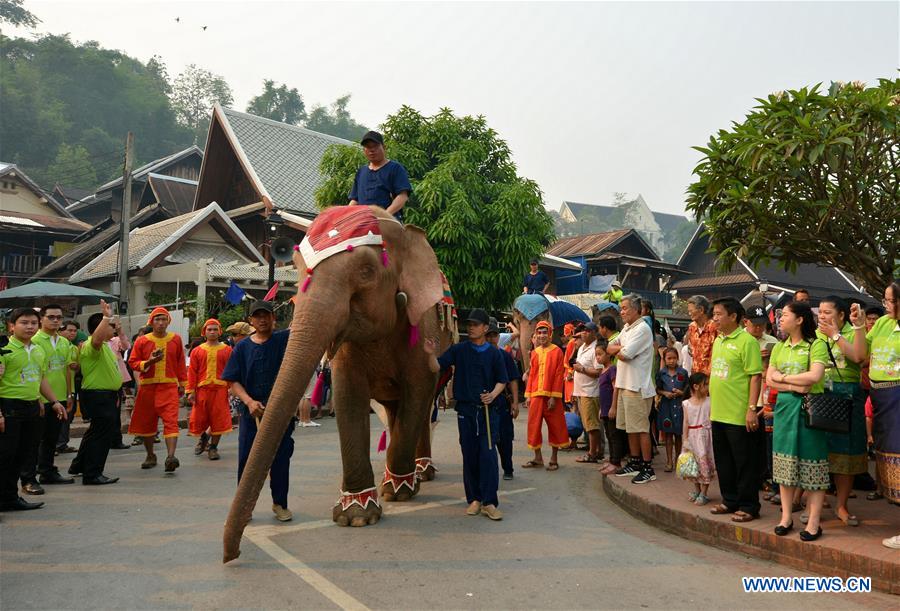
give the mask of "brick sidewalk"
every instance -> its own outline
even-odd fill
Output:
[[[777,537],[773,531],[779,520],[780,508],[764,501],[760,519],[744,524],[734,524],[728,515],[714,517],[709,510],[721,501],[715,480],[710,487],[711,502],[707,506],[697,507],[688,501],[687,496],[692,489],[691,484],[659,469],[656,481],[642,485],[632,485],[629,478],[604,477],[602,486],[610,499],[633,515],[656,527],[688,539],[828,576],[871,576],[873,589],[900,595],[900,551],[887,548],[880,543],[883,539],[900,533],[900,507],[890,505],[885,501],[867,501],[864,492],[857,492],[858,498],[850,500],[851,511],[860,518],[861,525],[855,528],[845,527],[834,515],[831,509],[823,509],[823,535],[818,541],[807,543],[800,540],[798,534],[802,527],[799,512],[794,514],[795,530],[786,537]],[[831,503],[835,497],[827,497]]]

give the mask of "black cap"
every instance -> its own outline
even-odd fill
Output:
[[[583,325],[579,325],[581,330],[584,331],[592,331],[596,332],[598,329],[597,325],[593,322],[588,322],[586,323],[581,324]]]
[[[381,133],[372,130],[367,132],[360,141],[360,145],[365,145],[367,141],[373,141],[379,144],[383,145],[384,143],[383,137]]]
[[[530,264],[535,265],[539,264],[539,262],[537,258],[533,258],[531,259],[530,260]]]
[[[249,313],[251,316],[257,312],[262,310],[270,313],[274,313],[274,307],[272,302],[261,300],[253,302],[250,308]]]
[[[768,317],[764,306],[760,304],[754,304],[747,307],[746,314],[747,319],[751,321],[751,323],[758,324],[762,324],[768,321]]]
[[[495,333],[499,334],[500,330],[498,322],[495,317],[489,317],[489,328],[487,332],[488,334]]]
[[[472,309],[467,317],[467,321],[477,322],[486,325],[490,325],[490,319],[488,315],[485,310],[480,308]]]

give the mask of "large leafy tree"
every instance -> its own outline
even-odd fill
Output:
[[[706,147],[696,147],[704,156],[694,172],[698,179],[689,187],[688,208],[706,223],[712,249],[718,252],[722,265],[731,265],[739,255],[754,263],[776,260],[788,270],[802,262],[837,266],[855,275],[874,294],[879,294],[900,267],[900,95],[900,79],[882,79],[877,86],[868,87],[862,82],[832,84],[825,92],[818,86],[768,95],[741,121],[711,137]]]
[[[21,26],[30,28],[34,28],[42,21],[23,6],[23,0],[0,0],[0,22],[5,22],[15,26]]]
[[[190,64],[185,69],[175,80],[172,86],[171,101],[179,123],[191,130],[194,135],[194,143],[204,143],[208,130],[212,107],[216,102],[227,107],[233,103],[233,95],[230,87],[224,78],[194,64]]]
[[[383,129],[388,156],[402,163],[409,172],[414,191],[404,213],[405,221],[424,228],[459,303],[471,307],[507,308],[521,291],[521,279],[530,257],[539,255],[553,238],[553,221],[544,207],[541,191],[534,181],[518,176],[507,145],[482,117],[456,117],[448,108],[429,118],[410,107],[405,106],[386,120]],[[323,157],[321,169],[325,179],[316,194],[317,203],[322,206],[346,202],[356,169],[365,162],[358,146],[335,146]]]
[[[92,180],[103,182],[121,173],[125,134],[134,131],[136,162],[141,163],[173,152],[190,144],[190,134],[177,124],[167,94],[163,65],[156,58],[145,64],[118,51],[101,48],[96,42],[73,44],[67,36],[42,35],[34,39],[8,38],[0,35],[0,142],[3,160],[17,163],[40,183],[48,187],[58,181],[65,186]],[[86,166],[83,153],[77,152],[77,161],[70,158],[72,151],[60,151],[63,145],[87,150],[91,168]],[[54,176],[47,169],[55,162]]]
[[[351,95],[347,94],[339,98],[329,107],[317,105],[311,110],[306,121],[306,127],[312,130],[342,138],[352,141],[356,141],[364,135],[368,128],[353,119],[348,109]]]
[[[296,126],[306,119],[305,105],[301,95],[296,88],[287,89],[287,85],[276,86],[274,80],[266,79],[264,83],[264,88],[261,94],[251,99],[246,109],[248,113]]]

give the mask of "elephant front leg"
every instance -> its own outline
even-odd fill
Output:
[[[431,481],[435,478],[437,470],[433,463],[431,455],[432,415],[435,408],[433,402],[431,407],[425,415],[425,422],[420,433],[416,449],[416,456],[415,460],[416,472],[420,481]]]
[[[408,418],[407,414],[402,411],[402,403],[398,401],[386,401],[384,403],[388,418],[388,425],[391,433],[389,446],[387,452],[385,471],[381,484],[382,498],[388,502],[407,501],[417,494],[419,489],[419,481],[414,459],[414,453],[410,437]]]
[[[340,354],[332,363],[332,374],[334,393],[333,402],[339,433],[343,470],[343,476],[340,499],[333,509],[333,519],[339,526],[365,526],[377,523],[382,514],[370,459],[369,431],[369,388],[365,373]]]

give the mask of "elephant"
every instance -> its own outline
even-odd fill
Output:
[[[454,321],[445,305],[445,284],[435,255],[422,229],[411,225],[402,225],[378,206],[336,206],[319,213],[292,257],[302,285],[296,296],[288,346],[257,435],[231,507],[224,530],[224,563],[239,557],[241,539],[281,439],[321,356],[327,352],[331,360],[334,408],[339,432],[343,472],[338,503],[333,507],[332,518],[338,525],[363,526],[378,523],[382,512],[370,457],[370,398],[386,407],[390,436],[384,477],[381,483],[382,498],[387,501],[408,501],[418,492],[420,480],[432,480],[435,470],[431,459],[429,418],[436,392],[438,375],[430,372],[421,337],[436,338],[443,352],[454,340]]]
[[[554,343],[561,344],[563,326],[569,322],[587,322],[591,320],[585,312],[573,304],[556,298],[537,294],[531,295],[523,295],[516,299],[513,306],[513,321],[519,332],[519,353],[523,373],[527,375],[530,365],[530,356],[532,349],[532,337],[538,322],[543,320],[550,322],[554,329],[552,339]]]

